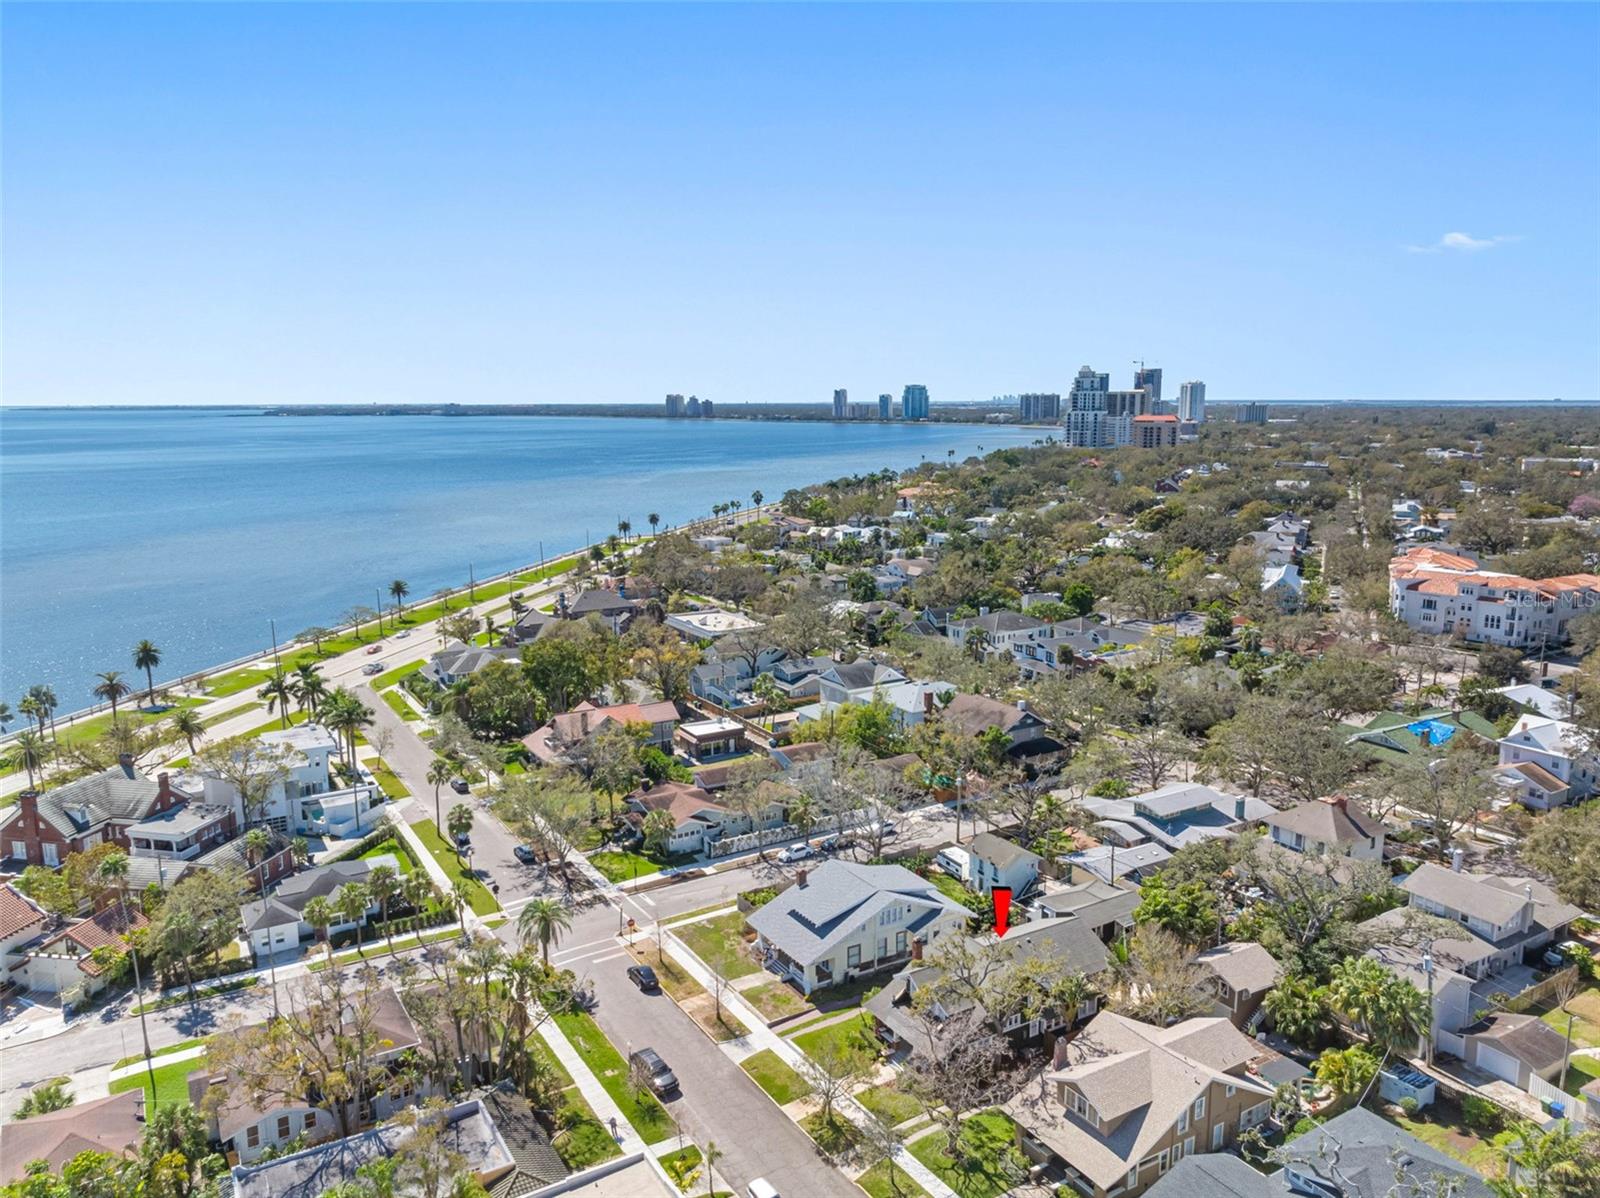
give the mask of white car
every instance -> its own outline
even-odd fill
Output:
[[[393,639],[405,639],[409,637],[410,633],[410,629],[403,629],[393,634]]]
[[[763,1178],[758,1178],[751,1182],[747,1187],[748,1198],[782,1198],[778,1190],[769,1182]]]
[[[1553,969],[1560,968],[1568,963],[1571,958],[1571,951],[1583,947],[1577,942],[1570,939],[1550,947],[1543,956],[1543,963],[1548,967]]]
[[[808,844],[797,844],[786,848],[778,854],[778,861],[785,863],[792,863],[806,860],[815,856],[817,851]]]

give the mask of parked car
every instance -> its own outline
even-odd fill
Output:
[[[470,790],[469,784],[462,777],[455,777],[450,780],[449,785],[452,790],[459,794],[467,794]]]
[[[898,832],[897,824],[893,821],[887,820],[869,826],[869,835],[880,837],[884,840],[892,839]]]
[[[640,964],[629,966],[626,972],[629,979],[643,992],[649,993],[658,992],[660,988],[659,980],[652,967]]]
[[[454,841],[459,851],[465,852],[471,848],[471,841],[470,834],[466,833],[462,833],[454,836]]]
[[[802,843],[790,846],[782,850],[778,855],[778,861],[785,863],[792,863],[806,860],[816,856],[816,851],[810,845]]]
[[[537,864],[538,860],[537,856],[529,846],[518,843],[513,850],[513,854],[517,861],[527,865]]]
[[[747,1187],[748,1198],[781,1198],[779,1191],[769,1182],[763,1178],[756,1178]]]
[[[629,1056],[630,1073],[641,1075],[652,1092],[659,1096],[673,1092],[679,1088],[678,1079],[660,1056],[651,1048],[640,1048]]]
[[[375,676],[383,673],[384,665],[382,662],[368,663],[362,667],[361,674],[368,676]]]
[[[820,852],[827,853],[837,852],[849,846],[851,842],[844,833],[832,833],[819,841],[817,847]]]
[[[1567,964],[1571,957],[1573,951],[1582,947],[1577,941],[1567,940],[1550,947],[1543,956],[1543,963],[1548,967],[1553,969],[1562,967]]]

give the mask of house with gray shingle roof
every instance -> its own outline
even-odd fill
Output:
[[[172,788],[168,774],[162,772],[152,779],[135,769],[131,755],[124,754],[117,765],[66,784],[41,791],[29,787],[18,794],[18,801],[0,820],[0,851],[18,872],[27,865],[59,866],[70,853],[81,852],[107,840],[128,849],[127,828],[185,802],[186,796]]]
[[[1235,1026],[1244,1027],[1259,1007],[1266,993],[1276,985],[1283,972],[1275,958],[1259,943],[1245,941],[1226,943],[1200,953],[1194,962],[1209,972],[1216,1002],[1215,1012],[1226,1016]]]
[[[1445,1154],[1363,1107],[1355,1107],[1300,1135],[1283,1148],[1284,1167],[1271,1174],[1260,1173],[1235,1155],[1220,1153],[1186,1157],[1144,1191],[1146,1198],[1291,1198],[1298,1195],[1332,1195],[1336,1198],[1392,1198],[1399,1194],[1449,1194],[1454,1198],[1490,1198],[1491,1191],[1485,1180],[1459,1160]]]
[[[467,679],[494,662],[518,660],[520,651],[516,647],[468,645],[458,641],[450,643],[434,654],[419,672],[435,685],[446,688]]]
[[[1382,860],[1385,835],[1384,825],[1340,795],[1329,798],[1303,802],[1285,810],[1272,812],[1263,819],[1272,841],[1292,851],[1348,857],[1357,860]]]
[[[984,832],[974,837],[966,847],[971,861],[969,887],[986,895],[996,887],[1009,887],[1018,899],[1038,881],[1042,858],[1023,846],[990,832]]]
[[[971,911],[944,896],[936,885],[896,865],[870,866],[833,859],[810,871],[800,870],[797,882],[752,914],[748,923],[758,933],[757,948],[767,968],[797,984],[805,993],[902,964],[911,958],[913,940],[930,946],[946,933],[966,928]]]
[[[1027,1083],[1003,1108],[1018,1124],[1018,1145],[1033,1162],[1051,1162],[1065,1171],[1071,1185],[1090,1198],[1108,1198],[1112,1193],[1138,1195],[1159,1179],[1174,1162],[1192,1154],[1221,1151],[1245,1131],[1262,1124],[1270,1113],[1275,1087],[1250,1071],[1264,1051],[1223,1018],[1197,1018],[1162,1029],[1103,1010],[1070,1041],[1058,1042],[1052,1064]]]

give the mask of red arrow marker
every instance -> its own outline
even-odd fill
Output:
[[[1012,897],[1012,890],[1008,887],[994,887],[991,892],[993,904],[995,929],[998,937],[1002,937],[1006,934],[1009,925],[1008,921]]]

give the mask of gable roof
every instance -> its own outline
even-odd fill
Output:
[[[1196,963],[1208,969],[1232,989],[1258,994],[1273,988],[1283,972],[1275,958],[1260,944],[1251,941],[1226,943],[1201,953],[1196,958]]]
[[[972,855],[992,863],[1002,870],[1016,864],[1031,862],[1036,868],[1042,858],[1021,845],[998,836],[991,832],[984,832],[973,838],[966,847]]]
[[[132,765],[119,764],[84,778],[38,794],[37,805],[40,817],[64,837],[71,838],[109,820],[138,820],[147,816],[161,795],[161,783],[136,771]]]
[[[836,663],[821,674],[822,679],[832,681],[849,690],[854,690],[907,681],[906,676],[894,667],[863,658],[849,663]]]
[[[516,661],[519,650],[509,647],[468,645],[460,642],[453,642],[430,656],[429,663],[436,671],[456,677],[465,677],[475,673],[496,661]]]
[[[1384,835],[1384,825],[1342,798],[1307,801],[1282,811],[1274,812],[1263,819],[1267,825],[1303,835],[1307,840],[1332,845],[1356,844]]]
[[[638,605],[636,600],[626,598],[613,591],[602,588],[592,588],[584,591],[568,605],[567,610],[570,616],[577,617],[593,613],[607,615],[633,611]]]
[[[1466,1165],[1437,1150],[1365,1108],[1357,1106],[1294,1139],[1283,1149],[1289,1161],[1320,1177],[1336,1160],[1344,1198],[1385,1198],[1396,1190],[1396,1165],[1405,1170],[1415,1184],[1432,1177],[1443,1176],[1455,1184],[1454,1198],[1490,1198],[1491,1191],[1483,1179]]]
[[[989,633],[1004,633],[1028,631],[1044,627],[1047,621],[1019,612],[1003,609],[977,616],[950,622],[949,627],[967,630],[977,628]]]
[[[958,693],[944,709],[941,718],[963,733],[975,736],[995,727],[1007,732],[1025,723],[1044,724],[1038,716],[1015,705],[978,694]]]
[[[1536,1072],[1546,1070],[1561,1063],[1565,1056],[1567,1046],[1565,1036],[1536,1016],[1506,1012],[1498,1012],[1463,1030],[1461,1034],[1489,1041],[1527,1065]]]
[[[1521,910],[1528,897],[1491,884],[1489,879],[1464,872],[1459,872],[1430,863],[1420,866],[1399,885],[1407,892],[1456,912],[1476,917],[1495,925],[1509,923]]]
[[[283,880],[271,895],[241,905],[240,912],[246,931],[252,931],[301,919],[306,906],[314,897],[329,897],[345,884],[362,881],[376,866],[387,865],[399,872],[399,862],[390,855],[346,860],[306,869]]]
[[[903,903],[922,909],[924,915],[905,926],[912,932],[945,915],[967,919],[971,912],[944,896],[937,886],[896,865],[866,866],[831,858],[809,873],[806,884],[791,886],[751,915],[748,924],[793,960],[806,964],[828,954],[837,944],[885,908]]]
[[[1158,1028],[1103,1010],[1069,1043],[1058,1049],[1059,1067],[1047,1069],[1004,1107],[1033,1134],[1104,1190],[1111,1187],[1170,1133],[1178,1118],[1217,1081],[1270,1099],[1274,1088],[1243,1073],[1241,1068],[1260,1054],[1260,1049],[1223,1018],[1190,1019],[1167,1028]],[[1060,1092],[1067,1085],[1081,1092],[1099,1114],[1102,1126],[1091,1125],[1061,1104]]]
[[[564,1178],[571,1173],[551,1144],[550,1137],[538,1120],[530,1103],[511,1089],[508,1084],[480,1094],[479,1099],[515,1162],[515,1168],[487,1185],[491,1198],[518,1198]]]
[[[11,885],[0,886],[0,942],[31,929],[42,930],[49,918],[45,911]]]
[[[709,810],[721,814],[729,809],[716,801],[710,793],[695,785],[673,781],[664,781],[655,785],[637,789],[627,796],[626,802],[641,808],[646,812],[666,811],[678,826],[684,824],[701,812]]]

